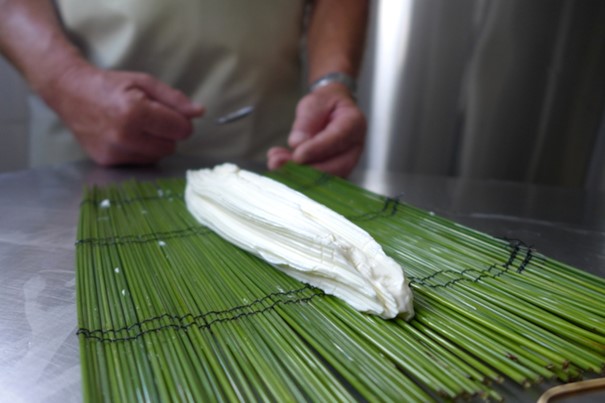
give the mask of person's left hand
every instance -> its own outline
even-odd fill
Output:
[[[357,163],[363,150],[366,131],[366,120],[364,114],[358,107],[348,90],[340,84],[334,83],[315,90],[301,99],[297,107],[295,120],[288,141],[290,149],[283,147],[272,147],[267,154],[268,160],[267,165],[270,170],[278,168],[288,161],[311,165],[316,168],[334,175],[345,177],[350,174]]]

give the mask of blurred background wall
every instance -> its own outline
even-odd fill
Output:
[[[370,120],[368,144],[361,166],[370,169],[571,186],[605,190],[605,0],[373,0],[365,63],[360,84],[359,100]],[[0,171],[28,168],[26,87],[11,67],[0,57]]]
[[[374,1],[370,46],[362,85],[371,121],[369,143],[364,164],[373,169],[504,180],[605,189],[605,2],[600,0],[396,0]]]
[[[28,118],[28,113],[26,101],[26,87],[17,72],[0,55],[0,172],[22,169],[28,168],[28,136],[27,132],[28,128],[27,122]]]

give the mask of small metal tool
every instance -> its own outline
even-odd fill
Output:
[[[254,106],[249,105],[222,116],[216,119],[216,124],[221,125],[231,123],[238,120],[243,118],[251,114],[254,110]]]

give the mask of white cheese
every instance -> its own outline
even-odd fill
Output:
[[[213,230],[228,241],[265,260],[280,270],[301,281],[322,289],[326,293],[341,298],[355,309],[390,319],[399,316],[409,321],[414,315],[412,294],[402,268],[391,258],[386,255],[378,243],[365,231],[342,216],[302,194],[276,181],[239,168],[232,164],[224,164],[214,168],[188,172],[185,198],[188,209],[199,222]]]

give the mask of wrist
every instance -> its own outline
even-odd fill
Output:
[[[85,68],[92,66],[83,58],[78,50],[70,44],[60,44],[64,46],[51,47],[41,55],[42,62],[37,64],[26,70],[25,75],[33,90],[46,100],[50,98],[66,84],[66,80],[76,72]]]
[[[340,88],[348,91],[352,98],[355,98],[357,86],[355,78],[352,76],[343,72],[338,71],[334,71],[326,74],[318,78],[311,83],[308,88],[308,92],[313,92],[322,89],[322,88],[338,86]]]
[[[324,99],[330,99],[339,102],[350,102],[356,105],[357,101],[355,96],[350,91],[347,87],[342,84],[337,82],[333,82],[316,89],[312,92],[308,93],[308,96],[316,96],[320,97]]]
[[[39,77],[30,81],[35,92],[48,104],[52,107],[58,105],[64,95],[74,88],[84,85],[83,79],[91,74],[95,68],[77,54],[72,57],[67,57],[61,60],[52,61],[48,66],[45,76]],[[90,74],[85,73],[90,69]]]

